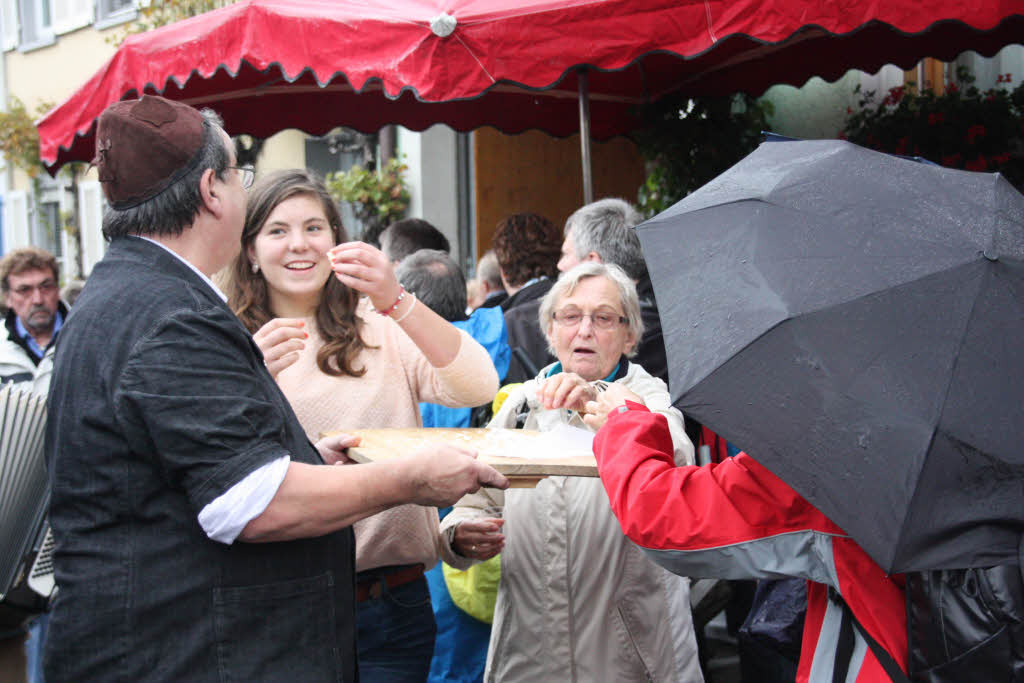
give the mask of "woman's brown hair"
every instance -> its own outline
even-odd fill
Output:
[[[254,333],[276,316],[271,309],[266,281],[261,273],[253,273],[248,256],[249,250],[272,211],[285,200],[298,196],[309,196],[320,202],[337,243],[349,241],[337,207],[319,177],[305,170],[295,169],[274,172],[258,180],[249,192],[240,252],[231,266],[227,286],[230,306],[250,332]],[[344,285],[331,275],[324,286],[315,315],[317,328],[325,343],[317,355],[317,365],[323,373],[334,376],[348,375],[358,377],[365,374],[365,367],[356,369],[355,364],[358,354],[369,347],[358,333],[362,322],[356,314],[359,293]]]

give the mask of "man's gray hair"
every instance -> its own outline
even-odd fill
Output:
[[[618,265],[632,280],[639,280],[648,274],[640,242],[633,228],[642,220],[642,216],[626,201],[616,198],[607,198],[585,205],[568,217],[563,235],[572,237],[578,259],[582,260],[591,252],[596,252],[603,262]]]
[[[466,319],[467,297],[465,278],[456,262],[444,251],[429,249],[421,249],[404,258],[398,265],[395,272],[398,279],[407,290],[415,294],[420,301],[449,322]]]
[[[581,281],[594,277],[605,277],[616,285],[629,330],[633,334],[634,344],[627,357],[635,356],[644,328],[639,300],[634,281],[619,267],[613,264],[591,262],[582,263],[562,274],[542,300],[539,309],[539,321],[541,329],[547,337],[547,331],[553,320],[553,314],[558,304],[563,297],[571,295]],[[553,344],[548,336],[548,347],[554,356]]]
[[[157,195],[131,208],[119,210],[108,207],[103,216],[102,229],[104,237],[108,240],[129,235],[173,237],[179,235],[192,224],[202,208],[203,202],[199,185],[203,174],[208,169],[213,169],[218,178],[222,178],[231,159],[228,150],[219,132],[224,124],[221,119],[213,110],[205,109],[200,112],[203,118],[203,138],[199,161],[192,169]]]
[[[481,257],[478,263],[476,275],[477,280],[488,283],[494,289],[500,290],[504,289],[504,285],[502,281],[500,268],[494,250],[488,250]]]

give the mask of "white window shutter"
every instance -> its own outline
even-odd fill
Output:
[[[87,181],[79,183],[79,209],[84,275],[88,275],[96,263],[101,260],[105,252],[106,243],[102,235],[103,196],[100,183],[96,181]]]
[[[59,35],[89,25],[93,22],[93,0],[51,0],[53,13],[53,28],[55,33]]]
[[[18,45],[19,31],[17,0],[0,0],[0,29],[2,29],[2,49],[5,51],[12,49]]]
[[[22,191],[10,191],[5,194],[3,207],[4,217],[4,244],[7,251],[30,245],[28,210],[28,199],[26,193]]]

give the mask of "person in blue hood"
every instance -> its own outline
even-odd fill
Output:
[[[508,372],[510,354],[503,312],[500,308],[479,308],[466,316],[467,300],[465,278],[457,264],[443,250],[421,249],[404,258],[396,269],[396,275],[407,291],[415,293],[418,299],[454,325],[466,331],[490,353],[499,377],[503,379]],[[428,679],[429,683],[474,683],[482,680],[490,634],[490,625],[467,614],[453,602],[444,578],[442,566],[438,565],[426,573],[437,625],[434,654]],[[449,407],[421,402],[420,409],[424,427],[442,427],[463,428],[473,425],[473,409]],[[438,513],[443,517],[452,508],[443,508]]]
[[[508,370],[511,355],[502,311],[486,308],[477,308],[470,316],[466,315],[466,288],[465,279],[459,267],[447,253],[439,250],[421,249],[404,258],[396,269],[396,275],[407,291],[415,293],[417,298],[454,326],[464,330],[489,352],[499,377],[503,380]],[[449,427],[458,428],[471,426],[472,408],[454,408],[421,402],[420,407],[424,427]]]

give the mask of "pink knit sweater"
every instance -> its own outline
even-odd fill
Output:
[[[305,321],[310,336],[298,360],[278,375],[278,382],[310,439],[315,442],[322,432],[348,429],[422,426],[418,405],[420,401],[460,407],[481,405],[491,400],[497,391],[498,379],[487,351],[463,331],[458,356],[444,368],[433,367],[397,323],[374,312],[364,298],[358,312],[364,323],[361,336],[368,344],[379,348],[365,350],[356,363],[367,370],[362,377],[332,377],[321,372],[316,364],[316,354],[323,343],[312,318]],[[381,566],[421,563],[428,569],[451,552],[439,540],[439,519],[435,508],[404,504],[355,523],[354,527],[357,541],[356,570],[360,571]]]

